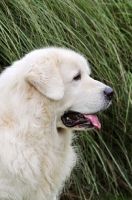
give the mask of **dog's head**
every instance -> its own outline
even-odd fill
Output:
[[[96,127],[100,130],[101,125],[96,114],[100,111],[106,109],[110,105],[113,94],[113,89],[100,82],[95,80],[90,77],[90,69],[88,64],[85,58],[79,54],[73,51],[67,49],[57,48],[49,48],[45,49],[42,49],[31,52],[26,58],[29,65],[25,74],[25,80],[36,88],[40,92],[51,100],[56,102],[56,106],[57,124],[58,127],[78,129],[83,128],[89,128]]]

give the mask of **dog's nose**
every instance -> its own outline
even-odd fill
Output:
[[[107,86],[104,91],[105,96],[110,100],[112,99],[114,92],[114,90],[110,87]]]

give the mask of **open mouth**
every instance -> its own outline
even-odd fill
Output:
[[[97,116],[98,115],[92,114],[83,114],[78,112],[72,111],[67,111],[69,112],[65,112],[64,115],[62,115],[61,119],[63,123],[66,127],[68,127],[73,128],[71,127],[80,128],[91,128],[95,127],[99,129],[101,128],[101,125]]]

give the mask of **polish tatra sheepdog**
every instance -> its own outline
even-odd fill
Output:
[[[76,163],[76,154],[74,148],[71,144],[73,135],[72,130],[78,130],[90,129],[95,127],[100,129],[101,125],[96,114],[100,111],[105,109],[110,105],[113,94],[113,89],[90,77],[90,68],[85,58],[81,55],[71,50],[62,48],[49,47],[32,51],[21,59],[13,63],[13,65],[4,70],[0,77],[0,200],[57,200],[66,180],[70,175],[72,169]]]

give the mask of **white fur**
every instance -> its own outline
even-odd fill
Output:
[[[73,51],[60,48],[46,48],[33,51],[18,61],[14,62],[12,66],[6,69],[0,76],[0,200],[57,200],[65,181],[70,175],[72,169],[76,163],[76,156],[74,148],[71,146],[72,138],[71,129],[64,126],[61,120],[61,116],[65,111],[69,109],[85,113],[94,113],[102,109],[108,105],[108,102],[104,99],[103,91],[106,86],[100,82],[96,81],[89,77],[90,71],[88,64],[84,57]],[[81,80],[75,82],[73,79],[79,72],[81,73]]]

